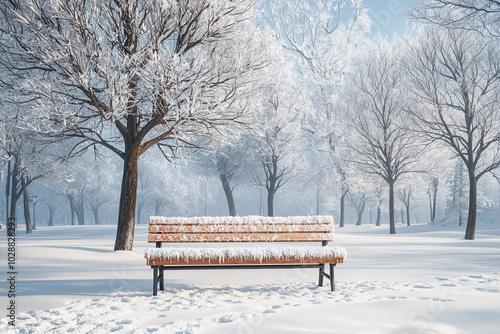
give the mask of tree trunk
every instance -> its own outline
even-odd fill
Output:
[[[390,181],[392,182],[388,182],[389,184],[389,214],[390,222],[389,220],[390,228],[390,234],[396,234],[395,221],[395,217],[394,198],[394,182]]]
[[[94,217],[94,224],[97,225],[101,225],[101,223],[99,217],[99,207],[101,206],[92,206],[92,210]]]
[[[54,226],[54,222],[55,208],[51,207],[47,204],[47,205],[49,212],[49,217],[48,226]]]
[[[408,226],[412,225],[410,223],[410,200],[408,197],[407,201],[408,200],[405,206],[406,206],[406,218],[407,226]]]
[[[272,189],[268,189],[267,203],[268,209],[268,215],[269,217],[273,217],[274,213],[273,207],[274,203],[274,193]]]
[[[432,201],[432,194],[430,191],[428,192],[429,204],[430,216],[431,222],[434,222],[433,212]]]
[[[360,226],[362,222],[362,217],[365,207],[365,202],[363,199],[363,201],[360,205],[360,206],[357,210],[358,217],[357,218],[356,226]]]
[[[71,217],[70,219],[72,227],[74,224],[75,226],[75,210],[74,195],[70,193],[66,193],[70,206],[70,212]]]
[[[474,171],[469,171],[469,208],[467,224],[466,229],[465,240],[474,240],[475,238],[476,221],[477,209],[477,183],[475,178]]]
[[[434,193],[432,209],[432,221],[433,223],[436,218],[436,208],[437,198],[438,184],[438,180],[436,177],[434,180]]]
[[[340,200],[340,220],[339,227],[344,227],[345,217],[345,197],[347,193],[347,191],[343,191]]]
[[[11,170],[11,162],[10,159],[7,165],[7,171],[6,186],[5,190],[6,204],[6,215],[5,222],[8,222],[9,214],[9,204],[10,190],[11,192],[10,185],[12,173]]]
[[[16,218],[16,209],[18,197],[17,187],[19,174],[18,161],[17,157],[15,157],[12,173],[11,182],[11,193],[10,218]]]
[[[137,224],[140,224],[142,220],[142,209],[144,206],[144,204],[140,201],[138,200],[136,208],[136,220]]]
[[[381,222],[381,205],[379,204],[377,208],[377,215],[376,222],[376,226],[380,226]]]
[[[29,206],[29,196],[26,182],[25,177],[21,175],[21,182],[23,194],[23,200],[24,214],[26,229],[26,233],[29,234],[33,232],[32,228],[31,221]]]
[[[74,202],[75,207],[75,211],[79,225],[85,225],[85,217],[84,212],[85,214],[84,203],[84,196],[85,186],[80,190],[79,194],[80,193],[76,200]]]
[[[230,186],[228,176],[225,172],[220,174],[220,178],[225,193],[228,205],[229,211],[229,215],[232,216],[236,216],[236,212],[234,199],[231,187]]]
[[[154,215],[156,216],[160,216],[160,209],[162,205],[161,200],[159,197],[156,197],[155,204],[155,211]],[[205,215],[206,217],[206,213],[205,211]]]
[[[139,148],[133,147],[126,147],[124,159],[123,172],[119,209],[119,213],[116,238],[114,250],[124,250],[131,251],[133,246],[135,223],[135,216],[137,195],[138,173],[138,161],[140,154]]]

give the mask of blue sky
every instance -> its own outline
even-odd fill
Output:
[[[407,15],[408,10],[411,4],[415,2],[415,0],[411,1],[407,0],[363,0],[363,7],[369,9],[368,13],[372,21],[372,32],[375,34],[380,33],[387,35],[392,36],[394,32],[403,33],[406,27]]]

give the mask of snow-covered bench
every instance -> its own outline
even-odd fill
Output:
[[[264,268],[268,269],[289,268],[319,268],[319,286],[323,286],[323,277],[329,278],[331,290],[335,291],[334,268],[337,263],[343,263],[346,257],[346,249],[339,247],[328,247],[328,242],[333,240],[334,225],[332,216],[298,217],[270,217],[249,216],[245,217],[203,217],[183,218],[151,217],[149,223],[148,243],[156,243],[156,248],[149,248],[144,251],[147,264],[153,268],[153,295],[157,295],[158,285],[160,290],[164,290],[164,270],[181,270],[217,269],[221,268],[230,269],[251,269]],[[199,243],[202,242],[212,243],[229,242],[257,242],[266,243],[266,247],[201,247],[193,245],[189,247],[169,247],[161,248],[163,243]],[[303,243],[320,242],[321,246],[302,245],[286,246],[278,246],[269,244],[277,242],[298,242]],[[329,274],[325,273],[325,264],[329,264]]]

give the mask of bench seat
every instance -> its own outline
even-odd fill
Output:
[[[343,263],[347,255],[345,249],[341,247],[334,247],[324,246],[322,247],[252,247],[244,248],[240,247],[224,248],[188,248],[184,247],[180,248],[149,248],[145,250],[144,255],[147,260],[147,266],[158,265],[208,265],[253,264],[257,265],[264,264],[300,264],[323,263],[327,264],[334,263]]]

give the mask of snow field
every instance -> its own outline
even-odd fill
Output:
[[[476,241],[463,241],[463,228],[444,226],[419,225],[408,227],[398,226],[398,235],[388,235],[388,226],[347,226],[336,231],[336,241],[330,245],[345,247],[349,253],[346,263],[337,265],[335,272],[337,292],[330,292],[328,286],[317,288],[317,270],[308,269],[272,270],[230,270],[166,272],[166,291],[152,297],[152,270],[146,266],[143,252],[148,247],[146,226],[137,226],[134,252],[112,252],[115,226],[74,226],[41,228],[32,235],[20,235],[18,246],[19,279],[17,324],[16,331],[6,330],[7,318],[0,314],[0,333],[309,333],[497,333],[500,325],[500,225],[496,220],[479,223]]]

